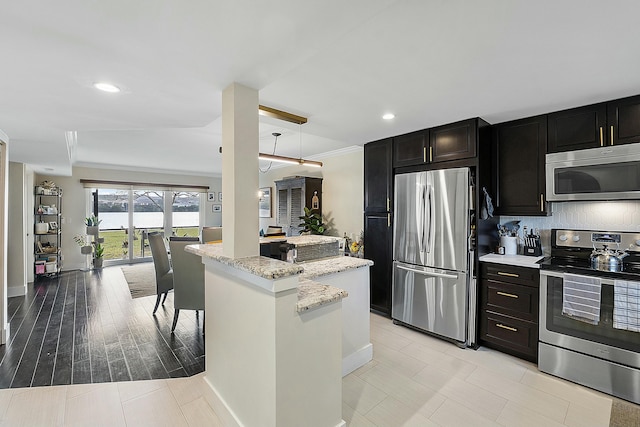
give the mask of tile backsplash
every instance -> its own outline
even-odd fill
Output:
[[[623,231],[636,232],[640,231],[640,201],[628,201],[576,202],[564,202],[552,203],[552,215],[547,217],[522,217],[500,216],[500,222],[504,223],[514,220],[519,220],[521,230],[525,225],[529,228],[539,228],[544,255],[548,255],[550,250],[550,230],[554,228],[580,229],[610,231]]]

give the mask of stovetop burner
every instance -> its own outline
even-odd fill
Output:
[[[551,257],[544,260],[541,264],[541,269],[565,272],[575,274],[587,275],[640,281],[640,233],[618,232],[608,232],[580,230],[552,229],[551,238]],[[606,245],[610,248],[616,248],[627,251],[630,255],[622,260],[622,271],[602,271],[591,267],[590,256],[594,248],[599,249]]]

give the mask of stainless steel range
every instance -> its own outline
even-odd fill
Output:
[[[540,300],[539,365],[540,370],[630,401],[640,404],[640,233],[553,229],[551,237],[552,241],[551,256],[541,266]]]

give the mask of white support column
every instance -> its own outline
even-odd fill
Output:
[[[222,98],[222,178],[223,206],[222,213],[223,235],[223,251],[225,256],[235,259],[259,254],[258,232],[259,228],[257,191],[259,187],[258,170],[259,137],[258,130],[258,92],[254,89],[249,88],[233,82],[223,91]]]

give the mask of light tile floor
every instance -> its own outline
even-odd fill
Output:
[[[343,379],[343,417],[349,426],[557,426],[608,426],[612,397],[539,372],[535,365],[489,349],[462,350],[454,345],[394,324],[388,319],[371,314],[371,336],[374,347],[374,360]],[[0,390],[0,426],[222,426],[221,422],[203,397],[201,374],[190,378]]]

